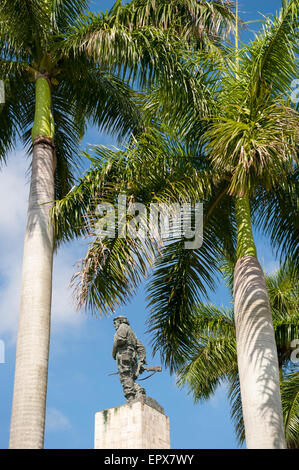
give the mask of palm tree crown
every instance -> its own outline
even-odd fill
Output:
[[[133,100],[133,93],[125,83],[109,72],[95,65],[93,61],[80,51],[76,56],[63,53],[62,45],[71,27],[83,13],[88,4],[87,1],[66,1],[22,2],[14,0],[1,2],[0,7],[1,24],[0,29],[1,46],[0,73],[5,82],[6,94],[6,101],[1,113],[0,160],[6,160],[8,150],[15,146],[17,136],[30,148],[31,134],[35,113],[35,80],[40,76],[45,76],[51,86],[51,110],[53,117],[53,128],[57,161],[56,178],[56,197],[60,198],[68,192],[73,184],[73,170],[80,140],[83,135],[89,120],[102,128],[116,133],[121,137],[131,130],[137,131],[141,121],[140,114]],[[51,135],[51,129],[45,129],[46,134]],[[35,138],[35,130],[33,126],[32,135]]]

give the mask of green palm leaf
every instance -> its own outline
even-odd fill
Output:
[[[290,86],[293,79],[297,78],[298,72],[298,64],[296,60],[296,54],[298,54],[298,10],[299,4],[298,0],[283,0],[283,6],[279,14],[275,18],[267,17],[265,20],[262,29],[256,36],[255,40],[249,44],[248,49],[250,56],[244,64],[248,74],[248,88],[251,95],[251,99],[256,100],[265,96],[265,89],[271,87],[273,94],[286,96],[290,91]]]
[[[245,441],[245,431],[243,418],[242,405],[240,386],[239,377],[237,367],[235,373],[230,374],[229,379],[229,390],[228,395],[230,402],[231,412],[231,418],[234,423],[235,431],[236,435],[239,445],[243,444]]]
[[[294,368],[291,372],[286,375],[284,380],[282,384],[282,402],[284,418],[286,437],[288,444],[288,448],[298,448],[299,442],[299,432],[298,434],[299,426],[299,373],[298,368],[296,369]]]
[[[297,214],[298,212],[299,189],[298,178],[299,173],[297,165],[294,172],[287,177],[287,181],[279,186],[268,192],[262,189],[258,191],[256,198],[253,204],[253,220],[258,229],[262,230],[270,239],[273,247],[281,256],[282,261],[291,254],[296,267],[298,267],[299,251],[299,226]]]
[[[216,389],[236,368],[236,347],[234,333],[234,324],[231,310],[219,309],[210,304],[205,304],[199,303],[194,310],[195,317],[193,323],[192,335],[190,335],[190,346],[184,364],[177,372],[177,383],[179,387],[187,386],[188,392],[192,394],[195,402],[208,399],[214,393]]]

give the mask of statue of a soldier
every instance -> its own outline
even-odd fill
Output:
[[[127,401],[130,401],[141,396],[145,396],[145,390],[135,381],[144,370],[143,366],[146,364],[146,350],[144,346],[137,338],[130,326],[128,319],[123,316],[119,316],[113,319],[115,330],[114,341],[112,355],[117,362],[120,380],[123,387],[124,394]]]

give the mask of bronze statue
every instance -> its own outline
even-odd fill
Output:
[[[162,366],[158,366],[146,367],[146,350],[144,346],[137,338],[130,326],[128,319],[123,316],[119,316],[113,319],[115,330],[114,341],[112,353],[113,358],[117,361],[118,372],[109,374],[107,375],[119,375],[123,388],[124,394],[128,402],[142,397],[146,401],[151,402],[151,406],[162,409],[152,398],[146,397],[145,389],[140,386],[136,381],[140,375],[145,371],[151,372],[151,375],[139,380],[145,380],[151,377],[157,372],[162,372]]]
[[[126,400],[131,401],[142,396],[146,396],[145,389],[135,382],[136,380],[141,373],[145,370],[146,358],[146,350],[144,346],[137,338],[130,326],[128,319],[123,316],[119,316],[113,319],[115,330],[114,341],[112,353],[113,358],[117,361],[118,371]]]

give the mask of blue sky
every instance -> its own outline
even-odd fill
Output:
[[[54,264],[53,310],[49,370],[45,448],[93,448],[94,414],[99,410],[124,404],[121,387],[117,377],[107,377],[108,373],[117,370],[111,354],[114,331],[112,317],[97,319],[81,312],[76,314],[68,286],[71,275],[76,271],[76,262],[85,254],[87,239],[61,247]],[[5,341],[5,363],[0,365],[0,448],[7,448],[8,444],[15,358],[15,348],[23,242],[28,193],[28,161],[20,147],[10,155],[9,164],[0,172],[0,322],[0,340]],[[166,371],[145,382],[147,393],[161,404],[170,418],[171,448],[237,448],[230,416],[225,386],[219,387],[214,397],[206,403],[194,405],[191,397],[187,395],[186,390],[177,390],[175,378]],[[148,347],[148,362],[152,365],[159,365],[159,356],[152,359],[150,351],[150,337],[145,333],[147,316],[146,296],[143,284],[129,305],[121,309],[117,313],[127,315],[140,340]],[[248,21],[259,20],[259,12],[266,14],[276,11],[280,6],[280,0],[244,1],[240,4],[243,20]],[[257,234],[256,238],[260,260],[268,272],[272,272],[278,266],[267,241]],[[101,133],[90,127],[82,145],[92,144],[114,145],[116,141],[107,134]],[[224,286],[220,285],[215,294],[211,292],[210,300],[220,305],[229,305],[229,296]],[[92,11],[110,8],[114,2],[108,0],[91,2]],[[243,41],[248,41],[253,33],[247,31],[243,36]],[[248,25],[251,29],[258,28],[258,23]]]

